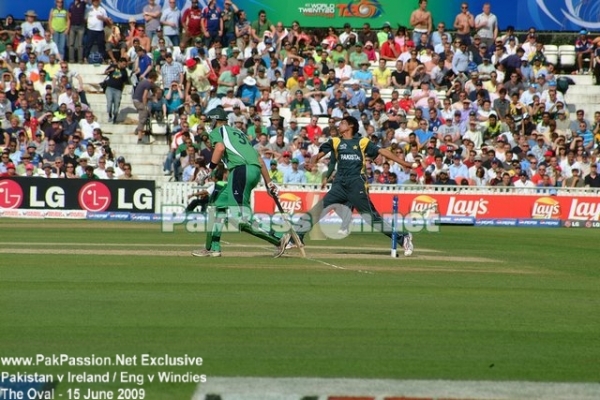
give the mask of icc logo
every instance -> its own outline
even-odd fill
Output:
[[[81,208],[91,212],[101,212],[106,210],[110,206],[112,198],[110,191],[107,186],[99,182],[91,182],[84,185],[80,190],[78,196],[79,204]]]
[[[23,201],[23,192],[19,184],[11,180],[4,180],[0,182],[0,209],[15,209],[20,207]]]
[[[564,6],[566,9],[560,7],[560,13],[554,8],[556,5],[552,3],[552,12],[545,3],[549,0],[535,0],[536,3],[541,10],[553,21],[562,27],[564,24],[560,22],[555,15],[562,13],[564,17],[573,24],[577,26],[589,29],[596,29],[600,28],[600,22],[597,22],[597,2],[593,1],[584,1],[564,0]]]

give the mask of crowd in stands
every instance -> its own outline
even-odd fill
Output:
[[[24,14],[25,22],[19,23],[10,15],[0,21],[0,145],[1,152],[0,177],[35,177],[79,179],[136,179],[131,166],[123,156],[116,157],[110,143],[88,102],[82,77],[69,65],[66,53],[68,35],[79,34],[83,40],[84,18],[77,24],[75,8],[79,7],[84,12],[87,4],[78,1],[67,11],[63,6],[63,0],[57,0],[50,13],[47,23],[39,22],[37,12],[30,10]]]
[[[589,117],[580,109],[572,119],[564,97],[569,83],[557,75],[557,66],[547,61],[544,45],[533,27],[520,37],[510,25],[502,30],[488,3],[472,15],[467,2],[462,4],[449,28],[427,9],[427,0],[419,0],[407,27],[386,24],[372,28],[367,20],[359,30],[346,23],[343,28],[309,29],[295,21],[289,26],[271,20],[264,9],[251,16],[230,0],[226,0],[222,9],[212,0],[203,9],[193,0],[189,9],[179,10],[174,0],[163,9],[152,0],[143,9],[144,21],[129,20],[126,28],[112,22],[98,0],[92,0],[79,22],[87,27],[81,45],[71,41],[72,28],[67,36],[75,51],[68,55],[70,61],[95,62],[99,59],[110,64],[107,94],[108,113],[115,123],[124,84],[134,85],[133,101],[139,114],[138,143],[147,132],[148,118],[167,121],[170,126],[170,150],[164,162],[164,172],[178,180],[204,183],[212,149],[208,138],[209,126],[204,114],[221,105],[229,114],[229,124],[240,129],[269,165],[273,181],[280,183],[323,183],[328,175],[328,157],[315,166],[310,162],[322,143],[337,134],[337,123],[348,114],[360,120],[360,134],[379,146],[386,147],[419,166],[410,170],[382,159],[366,160],[367,181],[374,184],[505,186],[600,187],[597,171],[597,153],[600,140],[600,111]],[[581,30],[575,42],[579,74],[595,73],[599,78],[600,40]],[[68,57],[41,46],[50,66]],[[61,76],[49,90],[54,96],[68,89]],[[14,83],[17,93],[23,81],[18,78]],[[23,26],[24,44],[29,34]],[[83,3],[75,0],[69,10]]]

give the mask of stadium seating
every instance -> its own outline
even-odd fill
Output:
[[[558,53],[560,65],[563,69],[566,68],[573,68],[576,64],[576,58],[575,47],[572,45],[562,45],[558,47]]]
[[[551,45],[549,44],[544,46],[544,55],[546,56],[547,62],[556,65],[558,64],[558,47],[555,45]]]

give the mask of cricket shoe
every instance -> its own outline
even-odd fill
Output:
[[[192,251],[192,255],[196,257],[221,257],[221,252],[219,251],[215,251],[203,249],[199,249],[199,250]]]
[[[288,232],[281,237],[279,246],[276,247],[276,250],[274,254],[274,258],[278,258],[282,256],[284,254],[287,247],[290,242],[291,235]]]
[[[413,252],[414,248],[412,241],[412,235],[411,233],[407,233],[404,237],[403,245],[404,251],[404,256],[411,256]]]
[[[342,228],[337,231],[338,236],[339,235],[344,236],[344,237],[349,235],[350,233],[349,229],[346,229]]]

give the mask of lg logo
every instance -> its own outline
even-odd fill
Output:
[[[17,180],[8,179],[0,181],[0,209],[18,209],[22,208],[49,209],[79,209],[91,212],[118,211],[152,211],[154,204],[153,200],[154,194],[150,188],[140,187],[136,189],[128,187],[115,187],[111,189],[111,185],[98,181],[92,181],[76,183],[59,180]]]
[[[107,186],[99,182],[91,182],[86,184],[80,189],[78,198],[80,207],[85,210],[92,212],[101,212],[107,210],[111,203],[112,198],[111,193]]]
[[[2,180],[0,183],[0,208],[7,209],[15,209],[20,207],[23,201],[23,192],[19,184],[11,180]]]

